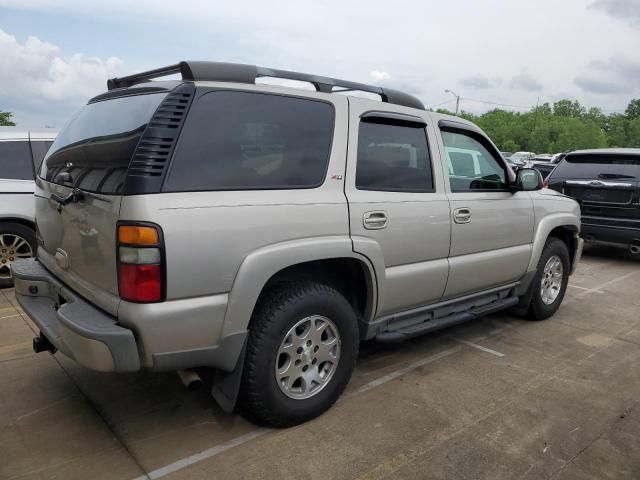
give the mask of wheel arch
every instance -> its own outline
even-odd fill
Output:
[[[25,217],[0,217],[0,226],[7,223],[14,223],[23,225],[30,228],[35,232],[36,226],[34,221]]]
[[[340,291],[352,303],[362,323],[369,323],[376,313],[378,298],[378,286],[376,270],[368,258],[353,251],[351,240],[347,237],[323,237],[285,242],[262,248],[248,255],[242,263],[235,278],[229,297],[222,334],[224,336],[246,331],[256,305],[261,295],[280,282],[294,281],[301,278],[314,278],[330,284]],[[355,282],[355,290],[349,283]]]
[[[535,271],[546,241],[550,237],[555,237],[565,242],[569,250],[572,265],[574,262],[579,245],[579,240],[580,220],[575,215],[568,213],[556,213],[545,217],[540,221],[534,235],[532,253],[528,268],[528,271]]]

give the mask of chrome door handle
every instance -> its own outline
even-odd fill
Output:
[[[454,222],[460,224],[471,223],[471,212],[470,208],[463,207],[461,208],[456,208],[454,211]]]
[[[372,230],[378,229],[382,229],[386,228],[388,219],[385,211],[371,211],[365,213],[363,219],[364,228]]]

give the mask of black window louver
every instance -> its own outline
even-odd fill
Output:
[[[138,144],[128,169],[124,190],[124,194],[133,194],[156,193],[160,190],[164,176],[187,113],[192,101],[195,89],[194,85],[189,83],[180,85],[166,96],[151,118]]]

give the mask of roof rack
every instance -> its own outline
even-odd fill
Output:
[[[327,93],[336,93],[350,91],[361,91],[380,95],[383,102],[424,110],[424,105],[420,100],[409,94],[395,90],[371,85],[302,73],[243,64],[216,62],[190,61],[183,61],[177,64],[122,77],[109,79],[107,83],[108,89],[124,88],[153,79],[179,73],[183,80],[198,81],[213,81],[255,84],[256,79],[260,77],[270,77],[301,81],[311,83],[317,91]]]

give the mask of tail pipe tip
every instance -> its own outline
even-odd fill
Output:
[[[191,369],[185,369],[183,370],[178,370],[177,372],[178,376],[187,390],[192,391],[199,389],[204,384],[199,374],[195,371]]]

